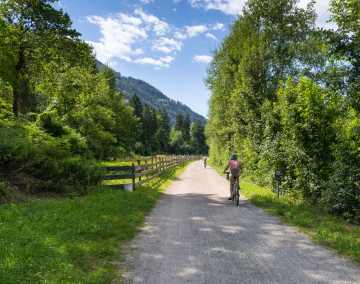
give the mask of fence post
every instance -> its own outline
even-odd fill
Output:
[[[138,160],[138,165],[140,165],[140,160]],[[139,176],[139,181],[141,181],[141,176]]]
[[[147,160],[145,160],[145,164],[147,164]],[[146,174],[146,178],[148,178],[148,174]],[[146,169],[147,171],[147,166]]]
[[[153,153],[151,153],[151,163],[153,164]],[[152,177],[154,173],[152,171]],[[152,166],[151,168],[153,169],[153,165]]]
[[[136,170],[135,172],[135,167],[134,163],[132,163],[133,169],[132,173],[134,176],[132,180],[133,184],[133,192],[135,189],[135,174]]]

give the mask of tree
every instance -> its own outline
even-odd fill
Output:
[[[245,5],[243,10],[237,21],[231,25],[229,35],[225,38],[220,47],[213,52],[213,59],[207,71],[208,75],[205,82],[211,93],[209,104],[209,119],[206,132],[211,146],[215,150],[211,150],[213,162],[217,160],[221,163],[233,152],[237,152],[247,144],[247,150],[251,152],[252,161],[255,165],[261,152],[261,147],[264,137],[264,120],[262,114],[262,106],[266,101],[277,102],[277,90],[286,80],[289,75],[297,77],[304,67],[311,71],[314,67],[308,68],[313,62],[309,52],[315,49],[308,49],[309,43],[313,48],[312,34],[315,29],[316,14],[314,8],[314,1],[310,1],[306,9],[299,8],[296,0],[249,0]]]
[[[160,110],[159,108],[158,113],[160,115],[161,119],[159,131],[159,136],[160,150],[164,152],[167,152],[169,148],[170,136],[170,131],[171,131],[168,113],[167,112],[165,108],[164,107]]]
[[[29,106],[31,93],[31,84],[33,81],[33,71],[36,65],[41,69],[40,62],[45,61],[49,62],[49,59],[61,58],[61,54],[66,53],[77,52],[80,50],[85,50],[84,54],[89,54],[91,48],[87,45],[82,43],[78,38],[80,34],[70,27],[72,23],[69,16],[61,10],[54,9],[51,4],[58,0],[10,0],[4,1],[0,4],[0,17],[2,22],[1,26],[6,29],[7,36],[11,38],[11,43],[3,41],[4,39],[0,37],[3,42],[1,42],[0,46],[6,45],[5,56],[8,61],[11,60],[12,68],[8,69],[14,73],[14,80],[11,81],[13,90],[13,112],[17,118],[20,109],[25,114]]]
[[[331,13],[330,20],[336,23],[338,27],[336,31],[328,32],[328,37],[330,50],[329,54],[337,60],[346,60],[348,69],[346,73],[347,89],[347,93],[351,100],[352,106],[360,113],[360,35],[360,5],[358,0],[330,0],[330,9]]]
[[[183,121],[183,136],[186,143],[190,142],[190,119],[188,113],[186,113],[186,114]]]
[[[143,115],[143,107],[141,103],[140,99],[136,93],[134,93],[130,99],[129,98],[128,105],[134,109],[134,116],[135,114],[138,118],[142,119]]]
[[[175,131],[171,143],[171,153],[176,154],[185,154],[181,152],[182,149],[181,149],[185,144],[181,131]]]
[[[206,145],[205,128],[202,124],[201,121],[197,119],[196,121],[191,124],[190,130],[190,134],[194,150],[194,154],[207,154],[208,150],[208,146]]]
[[[184,126],[183,128],[184,124],[184,116],[180,113],[179,112],[176,116],[176,118],[173,128],[174,126],[175,131],[181,131],[183,134],[184,130],[183,132]]]

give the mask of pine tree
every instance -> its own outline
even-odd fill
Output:
[[[170,125],[169,116],[165,108],[164,107],[160,110],[159,108],[158,113],[161,117],[160,127],[159,132],[159,136],[160,150],[164,152],[166,152],[169,150],[170,132],[171,130]]]
[[[187,144],[190,140],[190,119],[188,114],[188,112],[185,116],[183,123],[183,137],[186,143],[187,141]]]
[[[135,92],[128,102],[128,105],[134,108],[134,115],[135,115],[141,119],[142,122],[143,114],[143,107],[141,103],[140,99],[136,93]]]
[[[176,117],[175,123],[174,126],[175,131],[181,131],[183,133],[184,117],[181,113],[178,113]]]

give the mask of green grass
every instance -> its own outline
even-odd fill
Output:
[[[122,246],[136,235],[143,223],[145,217],[151,210],[166,189],[176,177],[180,175],[189,163],[184,164],[172,169],[150,182],[138,188],[133,192],[97,187],[92,189],[90,194],[81,198],[49,200],[36,200],[23,204],[8,204],[0,207],[0,283],[109,283],[118,275],[117,271],[118,267],[112,262],[122,260]]]
[[[267,189],[245,181],[240,179],[241,193],[251,202],[265,211],[275,215],[280,218],[280,220],[297,228],[304,233],[310,236],[314,242],[318,243],[337,252],[341,255],[349,258],[360,264],[360,226],[351,224],[335,216],[325,213],[322,209],[309,204],[297,202],[280,196],[277,200],[277,194]],[[223,168],[218,167],[209,163],[220,175],[225,176],[222,172]]]

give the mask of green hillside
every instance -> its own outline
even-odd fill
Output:
[[[138,95],[141,101],[156,109],[156,110],[163,107],[166,109],[170,118],[170,125],[173,126],[177,114],[180,113],[184,115],[188,113],[191,123],[198,119],[203,123],[201,124],[206,124],[206,119],[201,115],[192,111],[189,107],[185,105],[180,102],[170,99],[157,89],[144,81],[131,77],[127,77],[121,76],[121,74],[117,72],[117,88],[121,91],[127,92],[126,93],[125,97],[127,101],[135,93]],[[98,61],[98,67],[104,65]]]

